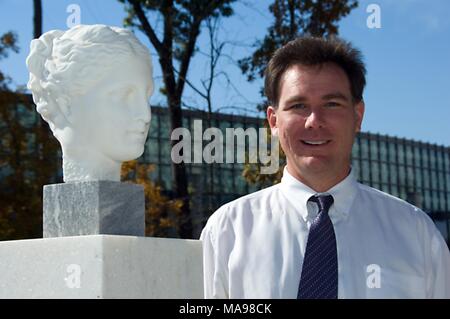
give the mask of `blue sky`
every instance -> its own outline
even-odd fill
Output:
[[[365,91],[366,112],[363,127],[364,131],[384,134],[450,146],[450,18],[450,0],[380,0],[376,1],[359,1],[359,7],[340,22],[340,35],[362,50],[368,70],[367,79],[368,84]],[[237,67],[235,61],[250,54],[255,40],[262,39],[272,18],[268,10],[269,0],[247,0],[235,6],[236,15],[223,20],[219,33],[219,40],[226,41],[225,50],[226,56],[220,60],[219,70],[228,73],[228,79],[221,74],[214,83],[213,106],[215,110],[251,115],[255,115],[255,104],[261,100],[259,92],[263,80],[248,83]],[[0,69],[13,78],[15,85],[24,85],[29,80],[25,62],[32,36],[32,0],[0,0],[0,35],[12,29],[19,35],[20,54],[13,54],[0,62]],[[122,4],[114,0],[43,0],[43,10],[44,32],[53,29],[67,29],[66,21],[69,15],[66,11],[70,4],[78,4],[81,10],[81,24],[97,23],[120,26],[125,15]],[[189,76],[194,86],[201,89],[201,81],[208,78],[205,55],[198,53],[192,63]],[[368,29],[366,21],[370,14],[366,10],[370,4],[377,4],[381,11],[381,28]],[[206,109],[205,101],[187,86],[184,98],[186,105]],[[156,55],[153,59],[155,85],[157,89],[161,86],[161,74]],[[198,47],[203,53],[208,49],[207,33],[202,33]],[[155,92],[150,103],[164,105],[164,97]],[[136,30],[136,35],[154,52],[147,38]]]

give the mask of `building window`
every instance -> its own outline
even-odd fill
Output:
[[[396,155],[397,157],[396,147],[395,140],[393,139],[390,140],[389,149],[389,162],[391,163],[395,163],[397,162]]]
[[[354,159],[359,158],[359,146],[358,141],[357,139],[353,145],[352,150],[352,158]]]
[[[363,161],[362,162],[362,167],[361,169],[362,173],[362,177],[363,181],[362,182],[370,185],[370,166],[369,161],[365,160]]]
[[[380,161],[385,162],[389,161],[388,160],[387,155],[387,146],[385,141],[380,141],[380,149],[379,151]]]
[[[422,150],[422,164],[423,168],[429,168],[429,164],[428,149],[424,147]]]
[[[369,159],[369,143],[368,139],[365,139],[365,138],[361,140],[361,159]]]
[[[407,165],[411,165],[412,167],[413,163],[413,151],[411,145],[406,145],[406,163]]]
[[[414,158],[415,164],[416,166],[420,166],[421,156],[421,151],[420,147],[416,145],[414,148]]]
[[[373,161],[378,160],[378,151],[377,140],[371,139],[370,144],[370,159],[373,160]]]
[[[407,185],[406,181],[406,177],[405,166],[401,165],[399,166],[398,167],[399,184],[401,185]]]
[[[361,176],[360,173],[359,159],[355,158],[352,161],[352,173],[357,179],[361,179],[360,176]]]
[[[431,199],[431,194],[430,190],[426,189],[424,192],[424,209],[428,211],[430,211],[432,210]]]
[[[438,189],[437,184],[437,176],[436,171],[432,170],[434,171],[431,171],[431,187],[433,191],[437,190]]]
[[[389,177],[388,164],[386,163],[382,163],[381,166],[381,182],[384,184],[388,184],[389,182]]]
[[[379,163],[375,161],[373,161],[371,166],[372,170],[372,182],[375,183],[376,183],[380,182],[379,177]]]
[[[414,177],[415,183],[415,188],[418,189],[422,189],[422,171],[421,172],[420,168],[416,167],[414,171],[415,171]]]
[[[436,152],[435,154],[434,150],[430,150],[430,166],[432,169],[436,169]]]
[[[398,184],[397,173],[397,168],[396,166],[391,164],[389,168],[390,174],[390,183],[394,185],[396,185]]]
[[[424,186],[426,189],[430,189],[431,188],[430,181],[430,171],[428,170],[423,170],[424,184]]]
[[[399,144],[398,147],[398,163],[401,164],[405,164],[405,157],[404,146],[403,144]]]

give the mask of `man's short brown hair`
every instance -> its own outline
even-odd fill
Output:
[[[361,52],[357,49],[353,47],[350,43],[336,37],[324,38],[306,36],[295,39],[289,42],[274,53],[265,71],[265,94],[271,105],[277,108],[280,96],[280,82],[283,75],[291,66],[300,64],[301,65],[310,66],[321,65],[328,62],[335,63],[345,71],[349,80],[353,102],[357,103],[363,100],[363,92],[366,82],[365,77],[366,71]]]

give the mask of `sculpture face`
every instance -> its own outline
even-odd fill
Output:
[[[153,89],[151,61],[149,51],[129,30],[102,25],[79,25],[66,31],[54,30],[45,33],[38,39],[32,40],[30,53],[27,59],[27,65],[30,71],[30,79],[28,84],[38,111],[49,125],[62,147],[64,181],[120,180],[120,170],[122,162],[134,159],[142,155],[149,127],[151,115],[148,101]]]
[[[73,127],[74,142],[84,144],[87,151],[95,152],[114,161],[121,162],[134,159],[142,155],[151,117],[150,107],[148,101],[153,89],[153,84],[151,78],[151,67],[146,61],[130,57],[114,66],[91,88],[81,96],[76,96],[71,99],[71,108],[70,121]],[[64,145],[64,136],[62,141]]]

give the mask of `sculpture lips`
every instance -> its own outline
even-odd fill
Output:
[[[130,131],[129,134],[133,136],[135,136],[141,139],[145,139],[146,137],[146,133],[142,131]]]
[[[141,143],[145,142],[147,136],[146,131],[140,130],[128,130],[128,132],[127,132],[132,139],[139,143]]]
[[[146,127],[139,126],[139,127],[129,129],[128,132],[128,133],[133,134],[141,134],[145,135],[148,130],[146,130]]]

